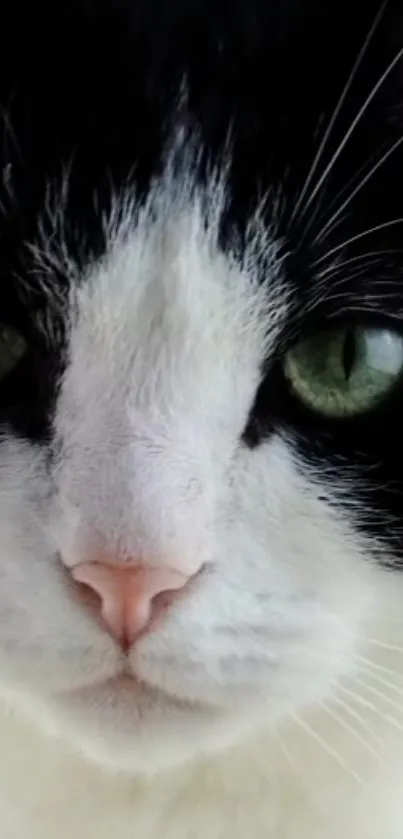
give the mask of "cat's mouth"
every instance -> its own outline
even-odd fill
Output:
[[[116,675],[102,679],[89,685],[85,685],[68,692],[70,699],[82,701],[89,701],[90,706],[97,698],[106,698],[109,706],[122,705],[128,707],[137,707],[144,704],[148,706],[156,701],[172,707],[193,711],[202,707],[202,703],[185,698],[167,691],[154,684],[147,682],[133,673],[122,672]]]
[[[107,688],[114,692],[134,692],[138,693],[140,691],[142,692],[152,687],[132,673],[123,673],[121,674],[106,680],[101,683],[103,688]]]
[[[111,674],[95,677],[89,682],[83,682],[82,686],[78,685],[73,692],[85,692],[87,690],[93,691],[98,689],[103,691],[106,689],[112,692],[142,692],[156,689],[153,685],[149,684],[130,669],[124,667]],[[67,693],[71,693],[72,691],[68,689]]]

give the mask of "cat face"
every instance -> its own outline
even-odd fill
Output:
[[[398,110],[400,75],[397,4],[367,3],[366,11],[339,3],[313,13],[306,3],[269,4],[256,1],[227,18],[224,2],[158,9],[158,3],[85,5],[77,1],[62,9],[36,4],[34,19],[22,1],[5,10],[5,33],[19,45],[18,58],[0,68],[0,97],[3,105],[1,271],[3,287],[0,386],[0,693],[97,761],[120,767],[156,768],[225,744],[262,720],[272,723],[324,698],[354,666],[361,637],[381,617],[392,573],[400,588],[402,468],[399,441],[403,363],[401,261],[400,116]],[[117,565],[135,562],[184,574],[189,582],[150,629],[123,651],[104,626],[98,605],[74,576],[81,563],[107,556]]]

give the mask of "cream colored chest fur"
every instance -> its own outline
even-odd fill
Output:
[[[0,764],[1,839],[129,839],[341,839],[400,839],[403,835],[403,766],[401,737],[391,737],[379,759],[369,753],[358,739],[331,721],[315,721],[315,733],[324,738],[328,751],[305,730],[293,729],[275,736],[265,734],[228,752],[194,765],[165,773],[157,778],[139,780],[122,775],[108,775],[65,752],[60,742],[46,738],[24,722],[3,712],[0,718],[1,751]]]

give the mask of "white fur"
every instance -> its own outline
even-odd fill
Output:
[[[243,262],[220,252],[216,235],[222,197],[217,184],[209,207],[198,193],[177,193],[168,177],[142,210],[131,210],[123,228],[112,223],[109,253],[71,293],[69,358],[57,404],[54,457],[50,467],[44,451],[12,438],[0,444],[0,781],[1,839],[110,839],[186,839],[253,839],[373,839],[402,837],[403,805],[399,804],[403,772],[402,713],[403,663],[389,646],[403,647],[403,627],[400,622],[403,578],[376,565],[376,549],[330,501],[342,489],[298,463],[292,437],[276,433],[252,451],[240,442],[261,376],[261,363],[273,351],[287,311],[287,296],[275,239],[263,235],[256,220]],[[157,630],[137,643],[127,663],[99,623],[78,598],[67,569],[106,550],[121,560],[130,557],[199,574],[189,593],[170,610]],[[266,285],[259,286],[257,269],[267,269]],[[125,677],[131,672],[143,681],[135,687]]]

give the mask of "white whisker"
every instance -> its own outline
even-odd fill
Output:
[[[403,684],[401,688],[400,688],[389,680],[386,679],[378,673],[373,671],[367,666],[365,667],[361,666],[360,672],[375,680],[377,682],[387,688],[389,688],[395,692],[398,696],[403,696]]]
[[[318,743],[325,752],[345,771],[349,774],[360,784],[362,784],[362,779],[354,771],[338,752],[331,747],[327,742],[304,721],[297,714],[293,714],[293,718],[296,724],[310,736],[314,741]]]
[[[383,155],[362,179],[336,211],[333,215],[322,228],[314,240],[314,244],[321,241],[335,229],[335,223],[343,211],[384,163],[403,143],[403,135]]]
[[[365,266],[375,264],[384,257],[390,254],[403,253],[402,249],[395,248],[395,249],[376,250],[363,253],[342,261],[337,262],[335,265],[328,266],[316,274],[316,279],[321,279],[329,275],[333,276],[333,272],[339,272],[340,270],[353,263],[365,260]]]
[[[364,697],[360,694],[342,684],[337,684],[337,690],[343,692],[357,703],[370,710],[374,713],[382,716],[380,709],[370,700],[366,697]]]
[[[403,224],[403,217],[396,218],[367,229],[340,243],[328,251],[312,263],[312,267],[315,267],[325,261],[335,253],[367,236],[371,234],[398,224]]]
[[[312,203],[324,183],[328,177],[330,173],[345,147],[348,141],[379,90],[402,57],[403,55],[403,48],[401,48],[389,64],[386,69],[372,89],[349,127],[340,143],[311,193],[309,198],[304,207],[304,215]]]
[[[343,685],[338,685],[338,690],[346,694],[351,699],[369,710],[385,722],[403,734],[403,725],[393,717],[386,713],[384,713],[372,702],[367,698],[357,693],[353,690]]]
[[[355,62],[340,97],[337,102],[334,110],[307,176],[291,216],[290,223],[292,224],[297,215],[324,153],[327,144],[355,77],[374,34],[382,17],[389,0],[384,0],[374,20],[367,36]],[[311,202],[310,198],[304,209],[304,215]]]
[[[361,743],[371,756],[376,758],[377,760],[381,761],[381,756],[371,745],[360,732],[357,731],[352,724],[343,719],[334,709],[330,707],[324,702],[320,702],[319,705],[338,725],[350,733],[357,741]]]
[[[338,696],[333,696],[332,701],[339,705],[348,714],[355,720],[374,741],[379,746],[384,749],[385,743],[383,739],[373,731],[369,724],[362,718],[360,714],[351,707],[351,705],[346,702]]]
[[[401,712],[403,711],[403,703],[399,703],[361,678],[355,675],[354,680],[355,682],[369,692],[376,696],[384,702],[397,710]]]
[[[333,208],[337,207],[343,196],[348,193],[365,173],[369,169],[367,168],[376,162],[380,149],[377,150],[365,160],[365,161],[354,173],[354,174],[343,186],[329,202],[327,208],[329,212],[333,210]],[[310,220],[307,229],[311,226]]]
[[[355,658],[359,662],[363,662],[366,666],[370,667],[375,670],[386,674],[387,675],[394,676],[398,678],[403,682],[403,673],[399,673],[390,668],[384,666],[374,662],[370,659],[366,657],[361,654],[356,654]]]

